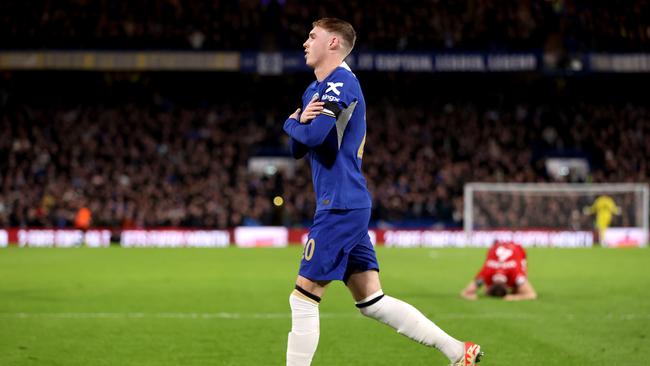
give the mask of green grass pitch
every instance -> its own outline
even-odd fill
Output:
[[[281,249],[28,249],[12,248],[0,250],[0,365],[202,365],[284,365],[287,333],[290,327],[288,298],[297,271],[300,247]],[[530,278],[539,293],[538,301],[513,303],[490,299],[469,302],[458,298],[459,291],[477,271],[485,255],[485,249],[378,249],[384,292],[413,304],[455,338],[479,341],[487,355],[481,365],[649,365],[650,307],[650,249],[529,249]],[[333,283],[321,303],[321,338],[313,366],[364,365],[447,365],[447,360],[437,351],[412,342],[386,326],[360,316],[342,283]]]

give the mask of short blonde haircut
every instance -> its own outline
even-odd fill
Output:
[[[334,33],[341,37],[344,42],[343,46],[346,52],[346,55],[350,53],[355,45],[356,37],[356,33],[354,29],[350,23],[346,21],[336,18],[322,18],[312,23],[312,27],[319,27],[324,29],[329,32]]]

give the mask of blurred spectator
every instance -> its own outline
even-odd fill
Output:
[[[90,209],[84,205],[84,206],[80,207],[75,216],[74,225],[75,228],[84,231],[88,230],[91,224],[92,217]]]
[[[292,49],[301,44],[316,18],[331,16],[345,18],[358,25],[358,50],[492,50],[531,51],[553,48],[573,50],[641,51],[650,48],[649,0],[635,0],[622,4],[617,2],[580,0],[526,1],[507,0],[498,2],[485,0],[450,1],[426,0],[409,1],[408,5],[388,0],[359,0],[344,2],[325,0],[309,2],[294,0],[272,0],[254,1],[147,0],[129,2],[73,0],[58,1],[37,0],[26,2],[8,1],[0,2],[0,47],[18,49],[59,48],[88,49],[177,49],[263,50]]]

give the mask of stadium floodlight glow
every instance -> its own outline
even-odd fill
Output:
[[[646,246],[650,228],[649,221],[650,190],[648,184],[625,183],[590,184],[535,183],[469,183],[464,186],[464,230],[469,239],[476,230],[509,230],[513,231],[526,230],[571,231],[594,231],[594,215],[585,214],[597,198],[605,195],[611,197],[621,213],[612,216],[610,227],[635,231],[645,238],[639,245]]]

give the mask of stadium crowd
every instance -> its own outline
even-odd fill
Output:
[[[0,3],[0,47],[7,49],[141,49],[292,50],[303,42],[313,20],[325,16],[343,17],[356,25],[360,36],[357,50],[464,50],[531,51],[554,48],[576,51],[641,51],[650,48],[649,0],[633,0],[623,5],[617,2],[580,0],[526,1],[497,1],[479,0],[457,1],[424,0],[410,1],[408,5],[388,0],[357,0],[345,2],[326,0],[311,2],[292,0],[205,1],[193,0],[142,1],[132,2],[73,0],[59,1],[40,0],[25,2],[8,1]]]
[[[31,226],[70,227],[80,206],[90,208],[94,226],[119,227],[183,226],[224,228],[233,226],[265,224],[306,225],[313,215],[314,201],[308,164],[304,159],[297,162],[295,174],[259,175],[248,170],[248,159],[264,151],[286,152],[286,139],[280,127],[294,104],[254,95],[249,99],[205,96],[197,103],[152,92],[138,100],[104,85],[109,97],[83,96],[83,87],[77,97],[26,97],[6,90],[1,94],[0,139],[0,226]],[[648,182],[650,149],[650,110],[643,102],[593,101],[587,99],[549,101],[540,96],[502,95],[496,104],[481,96],[424,95],[408,90],[417,77],[396,85],[391,94],[370,84],[367,91],[369,128],[364,158],[364,170],[373,199],[373,225],[398,224],[405,220],[431,225],[460,226],[462,217],[464,182],[553,182],[545,168],[544,157],[559,153],[583,156],[591,162],[590,182]],[[496,203],[481,209],[498,224],[517,211],[499,209]],[[252,90],[266,83],[272,89],[279,79],[257,80],[249,79]],[[278,208],[271,203],[275,196],[284,197],[284,205]],[[549,214],[546,219],[561,217]]]

